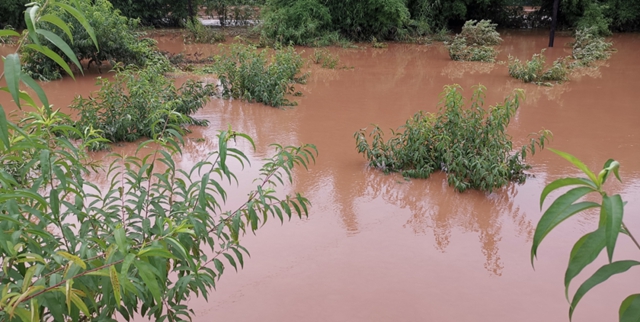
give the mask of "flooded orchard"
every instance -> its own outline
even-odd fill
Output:
[[[473,191],[458,193],[447,185],[444,174],[436,173],[426,180],[407,180],[396,174],[388,175],[366,166],[366,161],[355,149],[353,133],[374,123],[385,129],[399,127],[418,110],[437,111],[440,92],[446,84],[460,84],[468,98],[476,84],[487,86],[486,106],[501,101],[516,88],[524,88],[527,99],[508,128],[516,147],[527,143],[530,134],[546,128],[555,134],[549,146],[573,154],[593,169],[599,169],[609,157],[620,161],[623,183],[607,183],[628,202],[626,222],[632,231],[640,230],[640,149],[638,145],[640,110],[634,93],[640,85],[640,64],[636,58],[640,47],[640,34],[623,34],[612,37],[617,52],[597,69],[584,69],[567,83],[550,87],[522,83],[508,76],[506,65],[451,61],[445,47],[439,43],[428,45],[394,44],[382,49],[330,49],[347,68],[330,70],[309,63],[310,76],[306,85],[297,86],[304,95],[292,98],[299,103],[297,107],[277,109],[258,104],[214,99],[195,116],[212,121],[208,127],[195,127],[179,164],[189,168],[215,147],[217,131],[229,127],[253,136],[258,148],[251,152],[249,144],[239,143],[254,161],[252,169],[238,173],[241,186],[247,187],[258,172],[260,161],[272,151],[269,143],[291,144],[314,143],[320,155],[309,171],[297,169],[290,191],[303,192],[313,204],[308,218],[284,223],[272,219],[253,236],[246,236],[243,244],[252,254],[238,274],[229,267],[207,302],[201,298],[191,299],[196,321],[510,321],[568,321],[569,305],[564,297],[563,278],[573,242],[597,225],[597,214],[581,215],[562,225],[543,241],[533,270],[529,256],[534,228],[541,215],[539,199],[543,186],[560,177],[581,175],[569,163],[547,150],[530,158],[532,176],[523,185],[513,184],[490,194]],[[574,314],[574,321],[613,321],[617,317],[619,303],[636,288],[640,273],[632,270],[598,286],[584,298]],[[548,45],[546,31],[505,31],[498,60],[506,61],[508,54],[525,60]],[[76,94],[86,95],[96,88],[93,73],[74,81],[67,79],[43,86],[56,106],[66,106]],[[181,38],[159,37],[159,46],[163,50],[211,55],[218,46],[183,45]],[[556,37],[556,47],[545,51],[549,62],[571,53],[570,37]],[[638,256],[629,239],[622,237],[615,255],[619,260]],[[246,201],[246,191],[237,191],[231,196],[228,208]],[[586,268],[571,290],[595,270],[598,265]],[[132,154],[136,146],[115,146],[117,152]],[[302,48],[307,56],[314,49]],[[595,262],[605,264],[604,255]]]

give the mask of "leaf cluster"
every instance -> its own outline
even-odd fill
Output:
[[[0,294],[0,321],[112,321],[118,315],[128,321],[138,316],[161,321],[188,321],[193,313],[188,304],[189,297],[202,296],[206,299],[227,267],[242,268],[248,252],[239,242],[245,233],[257,230],[271,217],[281,220],[308,215],[309,201],[300,194],[280,196],[277,188],[292,180],[293,168],[313,164],[318,153],[313,145],[287,146],[273,145],[275,151],[264,162],[245,203],[228,208],[226,186],[239,181],[230,166],[249,166],[249,158],[234,145],[238,139],[254,144],[247,135],[230,130],[220,132],[215,148],[190,168],[181,170],[176,163],[184,145],[181,129],[167,126],[140,145],[134,156],[113,155],[111,164],[105,169],[89,159],[86,150],[94,143],[103,141],[93,129],[82,131],[67,124],[69,116],[52,109],[42,88],[21,70],[20,55],[16,53],[3,57],[4,71],[0,77],[7,85],[0,89],[11,94],[18,108],[28,106],[31,111],[17,124],[7,117],[4,106],[0,106]],[[36,32],[45,20],[40,6],[33,2],[25,13],[27,29],[18,43],[22,45],[28,36],[36,45],[30,47],[46,55],[51,53],[39,43]],[[76,17],[91,37],[96,38],[82,13],[64,3],[47,0],[42,7],[58,6]],[[165,96],[169,110],[181,104],[187,113],[196,106]],[[41,105],[19,87],[21,82],[32,89],[39,98]],[[50,55],[65,70],[69,70],[68,64],[58,56]],[[15,31],[0,30],[0,36],[20,37]],[[138,154],[151,143],[154,147],[152,154]],[[127,91],[135,90],[136,79],[129,79]],[[52,41],[63,52],[65,41]],[[101,186],[94,181],[97,176],[107,183]],[[117,79],[113,86],[106,85],[111,90],[120,85]],[[126,72],[116,77],[135,77]],[[70,141],[70,137],[80,138],[77,142]],[[194,90],[188,87],[182,93]]]
[[[204,26],[199,20],[195,19],[189,19],[186,24],[186,29],[188,33],[185,37],[185,42],[192,43],[208,43],[210,44],[218,42],[223,42],[225,39],[225,34],[215,31],[213,28]]]
[[[46,17],[58,17],[42,21],[52,32],[38,33],[38,43],[42,42],[50,50],[63,57],[68,54],[58,47],[53,45],[52,41],[58,44],[63,40],[67,45],[66,52],[72,52],[78,61],[87,61],[87,67],[92,64],[99,66],[108,61],[113,67],[117,61],[126,65],[130,64],[143,66],[150,60],[156,59],[154,55],[155,41],[148,39],[140,41],[135,31],[138,22],[121,15],[119,11],[115,10],[108,0],[78,0],[79,7],[76,9],[83,15],[95,34],[97,45],[94,45],[94,40],[75,16],[59,7],[51,7],[41,14]],[[48,56],[35,50],[26,45],[22,53],[24,63],[23,67],[24,71],[34,78],[42,80],[52,80],[61,78],[63,68]],[[59,0],[60,3],[68,6],[73,0]],[[72,63],[72,59],[66,59],[66,63]],[[69,27],[61,28],[63,23]]]
[[[591,28],[587,28],[585,29],[580,29],[575,31],[575,41],[572,46],[572,57],[575,59],[578,66],[589,66],[594,62],[600,60],[605,60],[609,58],[611,54],[613,45],[611,42],[607,42],[604,37],[598,35],[595,29]]]
[[[366,128],[354,133],[358,152],[364,154],[370,165],[386,172],[400,172],[404,177],[427,178],[435,171],[446,172],[448,184],[460,192],[470,189],[489,191],[502,187],[511,181],[522,182],[526,179],[525,171],[530,167],[524,162],[527,155],[531,155],[543,147],[550,137],[550,132],[544,131],[536,138],[531,139],[530,143],[514,152],[511,138],[506,132],[508,124],[516,112],[523,97],[522,91],[517,91],[502,103],[484,110],[484,87],[480,86],[476,88],[470,102],[470,108],[464,108],[465,102],[459,85],[447,86],[442,94],[441,107],[437,114],[418,112],[385,142],[383,131],[376,125],[369,135],[372,139],[370,144],[367,139]]]
[[[220,82],[222,98],[242,99],[251,102],[259,102],[274,107],[295,105],[295,103],[288,100],[286,96],[290,94],[296,95],[295,84],[300,84],[305,82],[307,74],[299,75],[301,68],[304,64],[304,59],[291,47],[276,49],[272,56],[265,50],[260,50],[251,45],[233,44],[230,48],[215,58],[214,63],[205,69],[216,74]]]
[[[461,33],[456,35],[452,42],[448,46],[450,56],[452,60],[459,61],[471,61],[494,62],[497,55],[497,51],[493,46],[500,44],[502,40],[495,28],[497,25],[488,20],[470,20],[465,23],[462,29]]]
[[[324,68],[331,69],[335,69],[339,62],[339,56],[331,54],[328,50],[324,49],[315,49],[313,53],[310,58],[314,64],[320,64]]]
[[[566,58],[560,58],[553,62],[552,66],[547,69],[545,65],[546,59],[544,55],[544,48],[540,54],[534,54],[531,60],[522,63],[519,59],[509,56],[508,65],[509,75],[526,83],[534,83],[540,85],[551,85],[547,82],[562,82],[568,80],[568,76],[570,69],[566,62]]]
[[[564,188],[571,188],[554,200],[541,217],[535,229],[531,253],[532,264],[538,253],[538,249],[544,238],[560,224],[569,218],[588,210],[599,210],[599,219],[597,229],[582,236],[573,246],[564,278],[565,294],[570,304],[569,314],[570,320],[582,298],[592,289],[615,275],[625,272],[631,268],[640,265],[640,262],[633,260],[623,260],[613,261],[614,251],[620,235],[627,235],[640,250],[640,245],[624,223],[624,202],[619,194],[609,195],[603,187],[608,177],[612,174],[620,181],[619,170],[620,164],[612,159],[608,160],[597,175],[578,159],[570,154],[552,149],[552,151],[568,161],[585,174],[587,178],[560,178],[547,185],[543,190],[540,197],[540,209],[551,192]],[[621,304],[619,311],[619,322],[625,322],[640,321],[640,294],[634,294],[627,297]],[[593,263],[606,248],[608,263],[602,266],[581,284],[571,299],[569,296],[570,283],[588,266]],[[585,201],[580,201],[587,194],[597,194],[600,198],[601,202]]]
[[[77,96],[70,107],[78,111],[78,120],[71,124],[81,132],[95,131],[97,136],[105,140],[89,146],[90,150],[99,150],[107,148],[106,142],[132,142],[142,138],[153,138],[167,129],[179,129],[186,130],[185,125],[207,125],[208,121],[195,119],[190,116],[205,105],[216,92],[215,86],[197,81],[188,80],[178,88],[164,74],[167,70],[159,65],[151,65],[141,69],[129,67],[119,70],[112,80],[105,78],[98,78],[100,89],[92,95],[86,98]]]

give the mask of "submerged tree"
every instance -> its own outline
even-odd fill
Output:
[[[531,167],[525,163],[526,156],[534,154],[537,148],[543,148],[551,133],[543,130],[538,137],[531,139],[530,143],[514,152],[511,138],[506,132],[507,127],[516,112],[523,97],[523,91],[517,90],[502,103],[484,110],[485,87],[480,86],[476,88],[470,102],[470,107],[465,109],[460,85],[445,86],[442,96],[440,111],[436,114],[418,112],[385,143],[383,131],[376,125],[369,135],[372,139],[371,144],[367,141],[366,128],[354,133],[358,152],[362,153],[372,166],[387,172],[400,172],[404,176],[416,178],[428,178],[434,171],[442,171],[446,173],[448,183],[460,192],[470,189],[489,191],[502,187],[511,181],[522,182],[526,179],[525,171]]]

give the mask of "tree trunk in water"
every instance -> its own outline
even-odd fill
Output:
[[[557,22],[557,17],[559,4],[559,0],[554,0],[552,16],[551,28],[550,32],[549,41],[549,47],[553,47],[554,43],[555,33]]]
[[[192,0],[188,0],[187,2],[188,6],[188,10],[189,18],[192,22],[195,20],[195,15],[193,9]]]

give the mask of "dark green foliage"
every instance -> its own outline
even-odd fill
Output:
[[[521,91],[517,91],[501,104],[484,109],[485,87],[479,86],[475,90],[468,109],[464,109],[464,100],[459,85],[445,87],[442,98],[440,111],[436,114],[418,112],[385,143],[383,131],[377,125],[369,135],[372,139],[371,144],[367,141],[366,128],[354,134],[358,152],[364,154],[370,165],[386,172],[400,172],[403,176],[415,178],[427,178],[435,171],[446,172],[448,184],[460,192],[470,189],[489,191],[502,187],[511,181],[522,182],[526,179],[525,171],[531,167],[524,162],[527,155],[534,154],[537,148],[543,148],[550,133],[544,132],[537,138],[531,139],[531,143],[516,151],[513,150],[511,138],[506,132],[511,119],[515,115],[523,95]]]
[[[576,30],[575,41],[573,44],[572,56],[576,61],[579,66],[588,66],[598,60],[605,60],[609,58],[613,49],[612,48],[613,44],[611,42],[607,42],[604,37],[600,36],[596,28],[588,28],[586,29],[582,29]]]
[[[15,104],[11,109],[24,108],[31,111],[18,124],[8,117],[0,102],[0,283],[2,290],[0,305],[0,321],[109,321],[139,318],[157,321],[190,321],[194,312],[189,306],[190,299],[201,296],[206,300],[227,267],[242,268],[249,253],[240,243],[247,231],[253,233],[271,217],[280,221],[308,215],[309,201],[300,194],[282,195],[276,190],[287,181],[291,182],[294,167],[305,167],[314,162],[318,152],[313,145],[291,146],[271,145],[276,149],[264,161],[244,204],[226,205],[228,195],[223,187],[238,181],[228,161],[245,168],[250,161],[244,152],[234,146],[238,139],[244,139],[255,148],[253,141],[249,136],[231,130],[220,132],[214,145],[204,147],[210,152],[185,170],[177,162],[185,145],[181,120],[187,120],[174,111],[192,113],[201,99],[201,87],[193,84],[183,87],[181,95],[191,96],[183,100],[172,95],[173,88],[147,88],[155,93],[143,92],[144,100],[132,93],[125,100],[117,76],[115,85],[105,85],[107,94],[119,108],[126,109],[130,99],[142,104],[161,105],[162,114],[156,119],[159,126],[151,139],[141,143],[133,156],[112,155],[110,165],[106,166],[90,159],[85,150],[105,140],[90,126],[82,130],[66,125],[70,116],[51,108],[45,93],[38,83],[22,72],[20,56],[17,51],[3,57],[5,69],[0,75],[1,90],[11,93]],[[28,28],[22,35],[12,31],[0,31],[1,36],[19,37],[22,45],[27,38],[38,44],[38,37],[30,31],[46,28],[43,12],[49,6],[56,6],[55,1],[46,1],[43,8],[35,5],[27,9],[32,18],[26,21]],[[125,79],[129,93],[144,87],[134,83],[163,77],[166,66],[154,66],[147,70]],[[29,92],[20,92],[20,82],[31,88],[40,100],[37,104]],[[57,6],[68,12],[75,13],[79,21],[86,21],[73,7]],[[138,111],[129,109],[126,116],[116,111],[114,117],[129,118]],[[69,46],[62,40],[53,41],[58,48]],[[30,48],[48,54],[46,48],[38,45]],[[69,70],[68,64],[58,59],[63,69]],[[81,139],[70,142],[69,137]]]
[[[153,65],[141,70],[130,68],[119,71],[112,81],[106,78],[100,78],[98,82],[101,87],[96,93],[88,98],[77,97],[70,107],[79,111],[79,120],[73,124],[77,129],[84,133],[90,130],[97,130],[100,137],[112,142],[132,142],[143,137],[152,138],[163,132],[166,127],[175,128],[190,124],[205,125],[209,122],[195,120],[190,116],[207,103],[211,95],[215,94],[215,87],[191,80],[187,80],[180,88],[176,88],[172,81],[165,76],[162,67]],[[93,150],[98,150],[108,147],[103,144],[95,144],[89,147]]]
[[[284,44],[311,45],[319,41],[329,33],[331,29],[331,16],[327,7],[322,4],[317,0],[269,0],[263,13],[262,36],[267,39],[271,39]]]
[[[213,71],[219,78],[222,89],[222,97],[246,100],[250,102],[259,102],[273,107],[295,105],[295,102],[291,102],[285,97],[289,94],[296,94],[294,85],[306,81],[306,75],[298,76],[305,60],[291,47],[276,50],[272,57],[268,57],[268,52],[249,45],[233,44],[230,49],[221,55],[216,57],[214,64],[206,70]]]
[[[182,23],[188,19],[188,11],[187,0],[110,0],[114,8],[119,10],[126,17],[140,20],[143,25],[166,26],[179,26],[184,24]],[[193,0],[195,4],[199,2],[197,0]]]
[[[460,34],[456,35],[453,41],[448,47],[450,56],[452,60],[461,61],[473,61],[494,62],[498,52],[492,46],[499,45],[502,41],[496,29],[497,25],[488,20],[475,21],[471,20],[465,23]]]
[[[558,14],[559,23],[561,27],[572,28],[596,27],[605,35],[609,33],[609,30],[618,31],[629,31],[640,30],[640,0],[574,0],[572,1],[560,1],[560,6]],[[540,15],[549,16],[552,10],[553,0],[540,0],[541,7]]]
[[[535,83],[539,85],[551,85],[547,82],[561,82],[569,79],[568,78],[569,68],[565,58],[561,58],[555,61],[551,67],[545,68],[546,57],[544,55],[544,50],[539,54],[534,54],[530,60],[523,63],[519,59],[509,56],[508,67],[510,76],[520,80],[526,83]]]
[[[153,50],[155,43],[152,39],[139,40],[135,32],[137,21],[126,18],[119,14],[107,0],[79,0],[80,7],[77,9],[82,12],[93,29],[98,40],[98,49],[93,43],[89,35],[78,21],[71,15],[57,8],[50,11],[69,24],[74,41],[70,40],[66,33],[57,27],[50,25],[52,30],[67,43],[80,61],[86,61],[90,64],[95,64],[99,66],[106,61],[113,63],[119,62],[127,65],[131,64],[142,66],[150,59],[158,59]],[[61,77],[62,69],[53,61],[46,56],[28,48],[23,53],[24,65],[22,69],[33,77],[43,80],[53,80]],[[62,57],[66,57],[62,51],[42,37],[40,41]],[[73,2],[68,0],[59,0],[63,2]]]
[[[202,4],[205,8],[205,13],[211,17],[216,17],[220,22],[221,26],[241,26],[248,25],[259,18],[256,6],[264,5],[265,0],[202,0]]]
[[[397,31],[404,28],[405,24],[409,23],[410,14],[403,0],[329,0],[325,2],[329,9],[332,19],[332,25],[342,34],[353,40],[369,40],[373,37],[380,39],[385,39],[394,38]]]
[[[0,30],[8,26],[13,28],[20,29],[24,28],[24,18],[25,4],[29,3],[29,0],[0,0]]]

